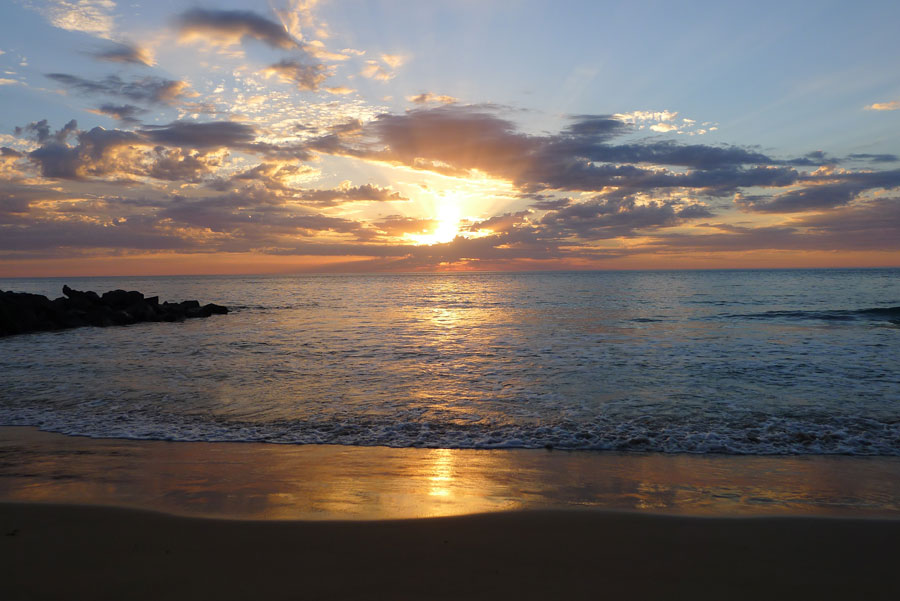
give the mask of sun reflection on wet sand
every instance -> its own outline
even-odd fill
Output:
[[[179,514],[258,519],[382,519],[445,516],[518,509],[591,508],[686,515],[837,515],[900,516],[900,458],[830,457],[742,457],[666,455],[629,455],[531,450],[394,449],[379,447],[265,445],[249,443],[179,443],[86,439],[43,433],[30,428],[0,428],[0,500],[9,501],[115,505],[151,509]]]

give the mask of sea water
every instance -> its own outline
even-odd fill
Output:
[[[228,305],[232,314],[176,323],[147,323],[124,327],[86,328],[0,338],[0,425],[28,425],[72,435],[144,439],[465,448],[542,448],[680,453],[900,455],[900,269],[672,271],[84,278],[0,280],[0,289],[60,296],[63,283],[82,290],[133,289],[171,301],[191,299]]]

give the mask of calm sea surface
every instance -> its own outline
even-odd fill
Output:
[[[0,280],[0,289],[60,296],[63,283],[82,290],[133,289],[168,300],[196,299],[231,306],[233,314],[183,322],[72,330],[0,338],[0,425],[30,425],[66,434],[147,439],[476,448],[535,447],[679,453],[900,455],[900,269],[850,270],[510,273],[497,274],[94,278]]]

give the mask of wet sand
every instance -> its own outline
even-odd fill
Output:
[[[43,433],[31,428],[0,428],[0,599],[411,599],[900,599],[896,554],[900,543],[900,462],[897,458],[825,457],[741,457],[630,455],[536,451],[473,451],[96,440]]]
[[[6,574],[0,581],[0,599],[178,600],[280,599],[472,599],[897,599],[900,594],[900,573],[896,569],[896,550],[900,541],[900,521],[787,518],[694,518],[587,511],[513,512],[399,521],[236,521],[180,517],[141,511],[100,507],[0,504],[0,557]]]
[[[0,501],[121,506],[196,517],[297,520],[402,519],[516,510],[585,509],[646,512],[694,516],[777,516],[900,517],[900,458],[834,457],[812,456],[786,457],[626,454],[532,450],[470,450],[235,443],[182,443],[69,437],[25,428],[0,428]]]

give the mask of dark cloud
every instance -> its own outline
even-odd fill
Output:
[[[865,189],[857,184],[842,182],[843,183],[812,186],[776,195],[772,197],[763,197],[757,196],[748,198],[745,202],[738,198],[738,203],[743,207],[755,212],[778,213],[792,213],[827,209],[848,204]]]
[[[328,75],[327,71],[324,65],[316,63],[310,64],[306,64],[300,61],[292,59],[284,59],[276,63],[271,65],[264,71],[268,75],[275,75],[284,81],[290,82],[297,86],[298,89],[306,91],[315,91],[327,79]]]
[[[847,160],[864,161],[878,163],[895,162],[900,161],[900,157],[893,154],[876,154],[858,153],[848,154]]]
[[[121,105],[116,105],[107,103],[96,108],[95,112],[109,116],[123,123],[132,124],[141,123],[137,117],[138,115],[147,114],[147,110],[137,106],[129,104]]]
[[[315,190],[305,191],[297,198],[305,203],[323,206],[332,206],[349,202],[362,201],[405,201],[409,199],[388,188],[383,188],[369,184],[324,190]]]
[[[79,170],[81,162],[78,150],[56,142],[51,142],[29,153],[29,157],[40,166],[42,176],[52,178],[75,179],[80,177]]]
[[[652,201],[639,204],[632,197],[622,199],[605,199],[571,204],[559,210],[548,212],[540,221],[541,226],[558,236],[572,236],[586,240],[606,239],[627,236],[633,236],[641,232],[679,224],[692,219],[709,217],[713,214],[701,204],[684,204],[671,201]]]
[[[608,139],[631,131],[631,126],[620,120],[614,118],[610,115],[578,115],[571,117],[572,123],[561,132],[565,136],[580,138],[588,137],[597,140]]]
[[[198,242],[186,236],[162,228],[155,219],[137,216],[109,219],[98,222],[93,220],[75,219],[29,220],[11,224],[4,228],[0,241],[0,250],[18,252],[53,249],[88,248],[155,250],[188,250],[197,248]]]
[[[119,43],[111,42],[105,48],[91,53],[91,55],[98,59],[111,62],[133,64],[145,66],[152,66],[153,62],[151,55],[145,50],[135,45],[128,43]]]
[[[149,140],[156,143],[179,147],[200,148],[229,147],[238,148],[248,146],[254,139],[256,134],[254,128],[246,124],[230,121],[207,122],[203,123],[181,121],[177,121],[161,126],[148,125],[139,131]]]
[[[56,141],[47,143],[28,154],[29,158],[40,166],[42,176],[63,179],[80,179],[88,175],[101,175],[118,171],[117,164],[106,160],[111,149],[141,143],[141,139],[137,134],[118,130],[107,130],[98,126],[88,131],[82,131],[77,134],[77,145],[73,147]]]
[[[250,11],[230,10],[211,10],[196,8],[183,13],[175,19],[176,27],[183,36],[199,36],[207,38],[218,44],[229,45],[240,42],[244,37],[250,37],[276,48],[287,49],[296,48],[298,44],[282,25]]]
[[[126,98],[138,102],[162,104],[171,104],[184,94],[188,86],[186,82],[155,77],[146,77],[139,79],[127,81],[116,75],[111,75],[99,80],[91,80],[64,73],[50,73],[45,76],[85,95],[116,96]]]
[[[891,189],[900,187],[900,170],[875,172],[850,172],[834,174],[816,175],[804,178],[805,187],[769,197],[756,196],[736,199],[743,208],[756,212],[775,213],[791,213],[826,210],[849,204],[866,191],[876,189]]]
[[[539,198],[531,206],[531,208],[539,210],[557,210],[565,207],[569,205],[573,202],[571,198]]]
[[[867,250],[900,251],[900,197],[882,197],[857,206],[847,207],[826,213],[805,216],[791,222],[797,226],[807,228],[808,233],[828,241],[824,246],[829,250]]]
[[[24,156],[24,154],[11,148],[7,147],[0,147],[0,156],[5,157],[12,158],[16,159]]]
[[[73,133],[77,131],[77,123],[74,119],[65,124],[62,128],[52,133],[48,121],[45,119],[21,127],[17,127],[13,130],[16,136],[25,137],[29,137],[40,143],[52,141],[62,144],[66,143],[69,136]]]

